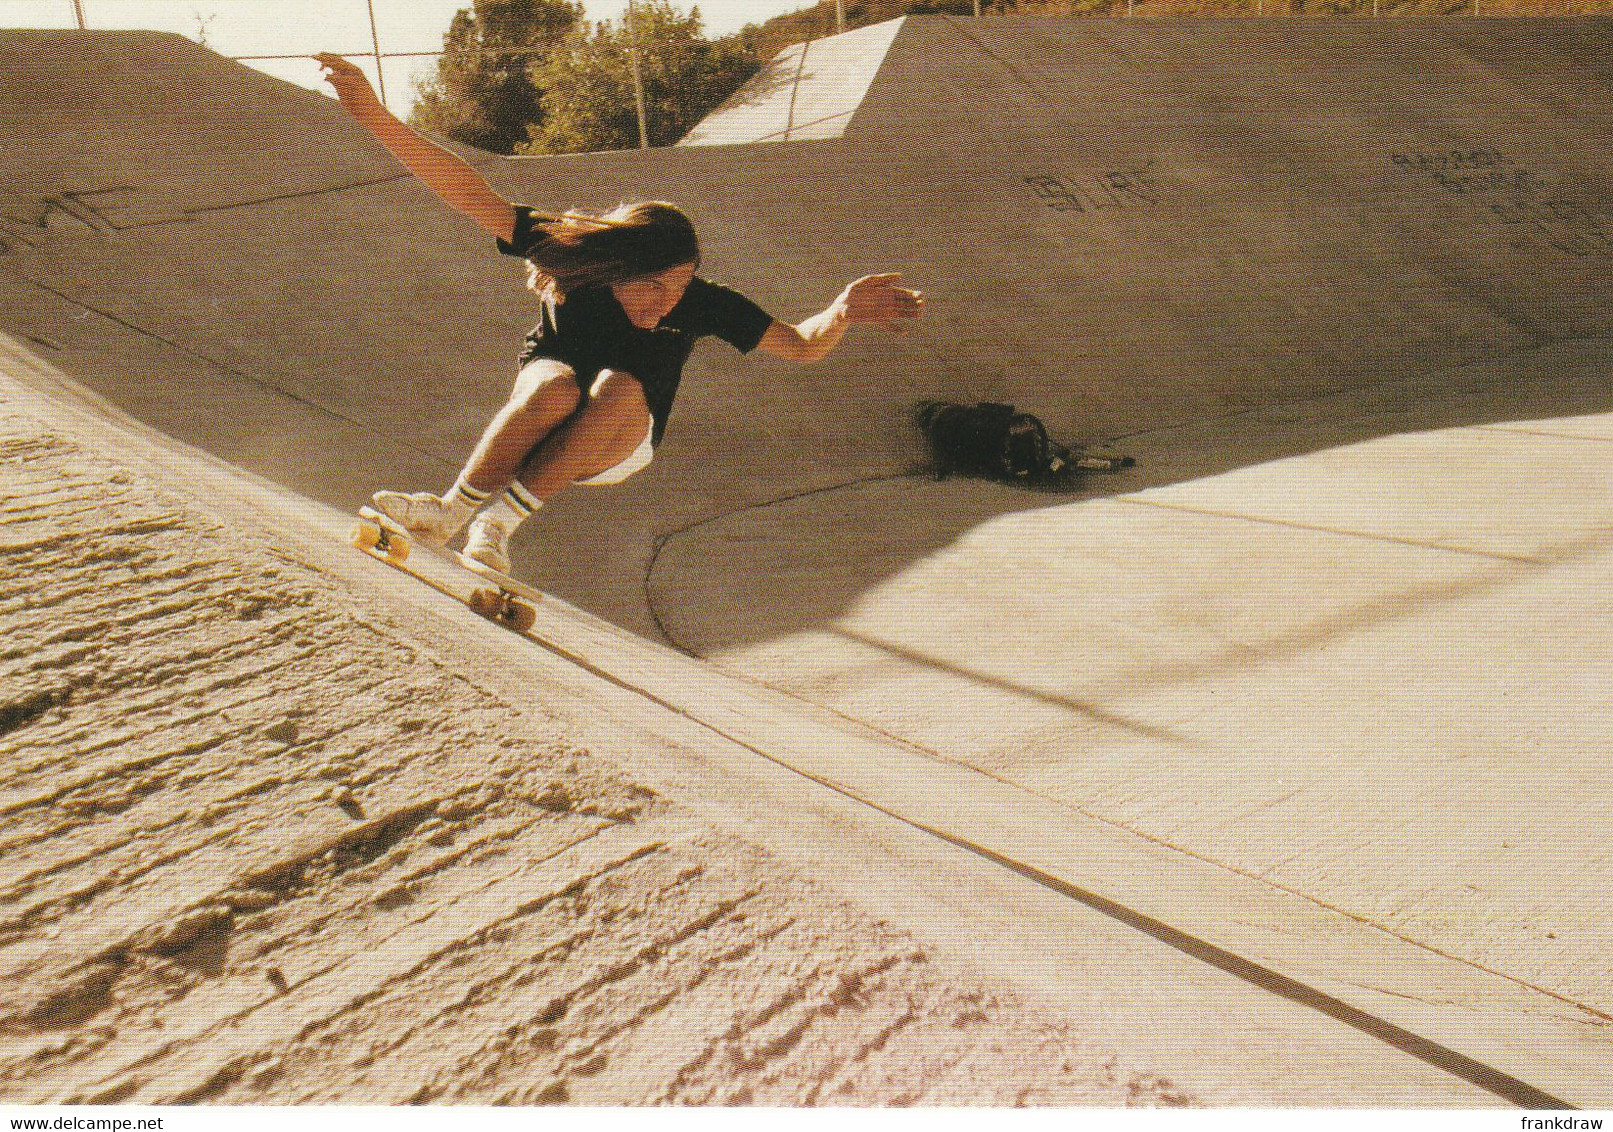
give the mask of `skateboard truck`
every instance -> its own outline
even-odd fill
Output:
[[[471,592],[466,604],[475,613],[520,633],[526,633],[535,625],[536,610],[531,598],[526,593],[527,588],[505,575],[456,552],[454,558],[463,568],[493,583],[493,587],[478,587]]]
[[[350,533],[350,540],[353,546],[373,556],[393,564],[401,565],[409,556],[412,545],[409,535],[367,507],[360,510],[361,522],[353,527]]]

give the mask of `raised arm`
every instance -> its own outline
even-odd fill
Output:
[[[362,71],[344,57],[326,52],[313,57],[325,68],[325,78],[334,87],[344,109],[382,143],[416,178],[453,208],[469,217],[492,235],[507,240],[513,233],[514,211],[510,203],[499,197],[473,167],[456,155],[426,140],[389,112],[378,100]]]
[[[802,363],[820,360],[834,349],[853,325],[873,323],[901,333],[905,321],[922,317],[924,293],[899,286],[902,277],[898,272],[860,278],[848,286],[828,308],[796,325],[775,321],[760,341],[759,348],[775,356]]]

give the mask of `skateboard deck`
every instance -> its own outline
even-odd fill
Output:
[[[440,583],[407,563],[414,540],[406,530],[371,507],[365,506],[359,509],[360,522],[350,532],[351,545],[369,555],[460,601],[480,616],[521,633],[527,633],[536,622],[536,606],[545,599],[542,591],[456,552],[448,552],[453,564],[491,585],[480,585],[465,594]]]

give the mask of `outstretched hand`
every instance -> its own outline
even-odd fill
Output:
[[[323,67],[325,80],[330,83],[345,106],[350,107],[356,103],[379,102],[363,71],[355,64],[339,54],[324,52],[312,56]]]
[[[889,273],[862,277],[848,286],[837,301],[845,322],[852,324],[878,324],[897,332],[905,332],[904,322],[922,317],[924,305],[924,293],[900,286],[901,273]]]

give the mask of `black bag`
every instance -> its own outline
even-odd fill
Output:
[[[1132,458],[1072,453],[1068,447],[1052,442],[1041,419],[1007,404],[984,402],[973,405],[928,400],[917,407],[916,420],[931,449],[936,479],[944,479],[956,472],[1015,483],[1043,486],[1069,482],[1079,470],[1115,471],[1133,464]]]

